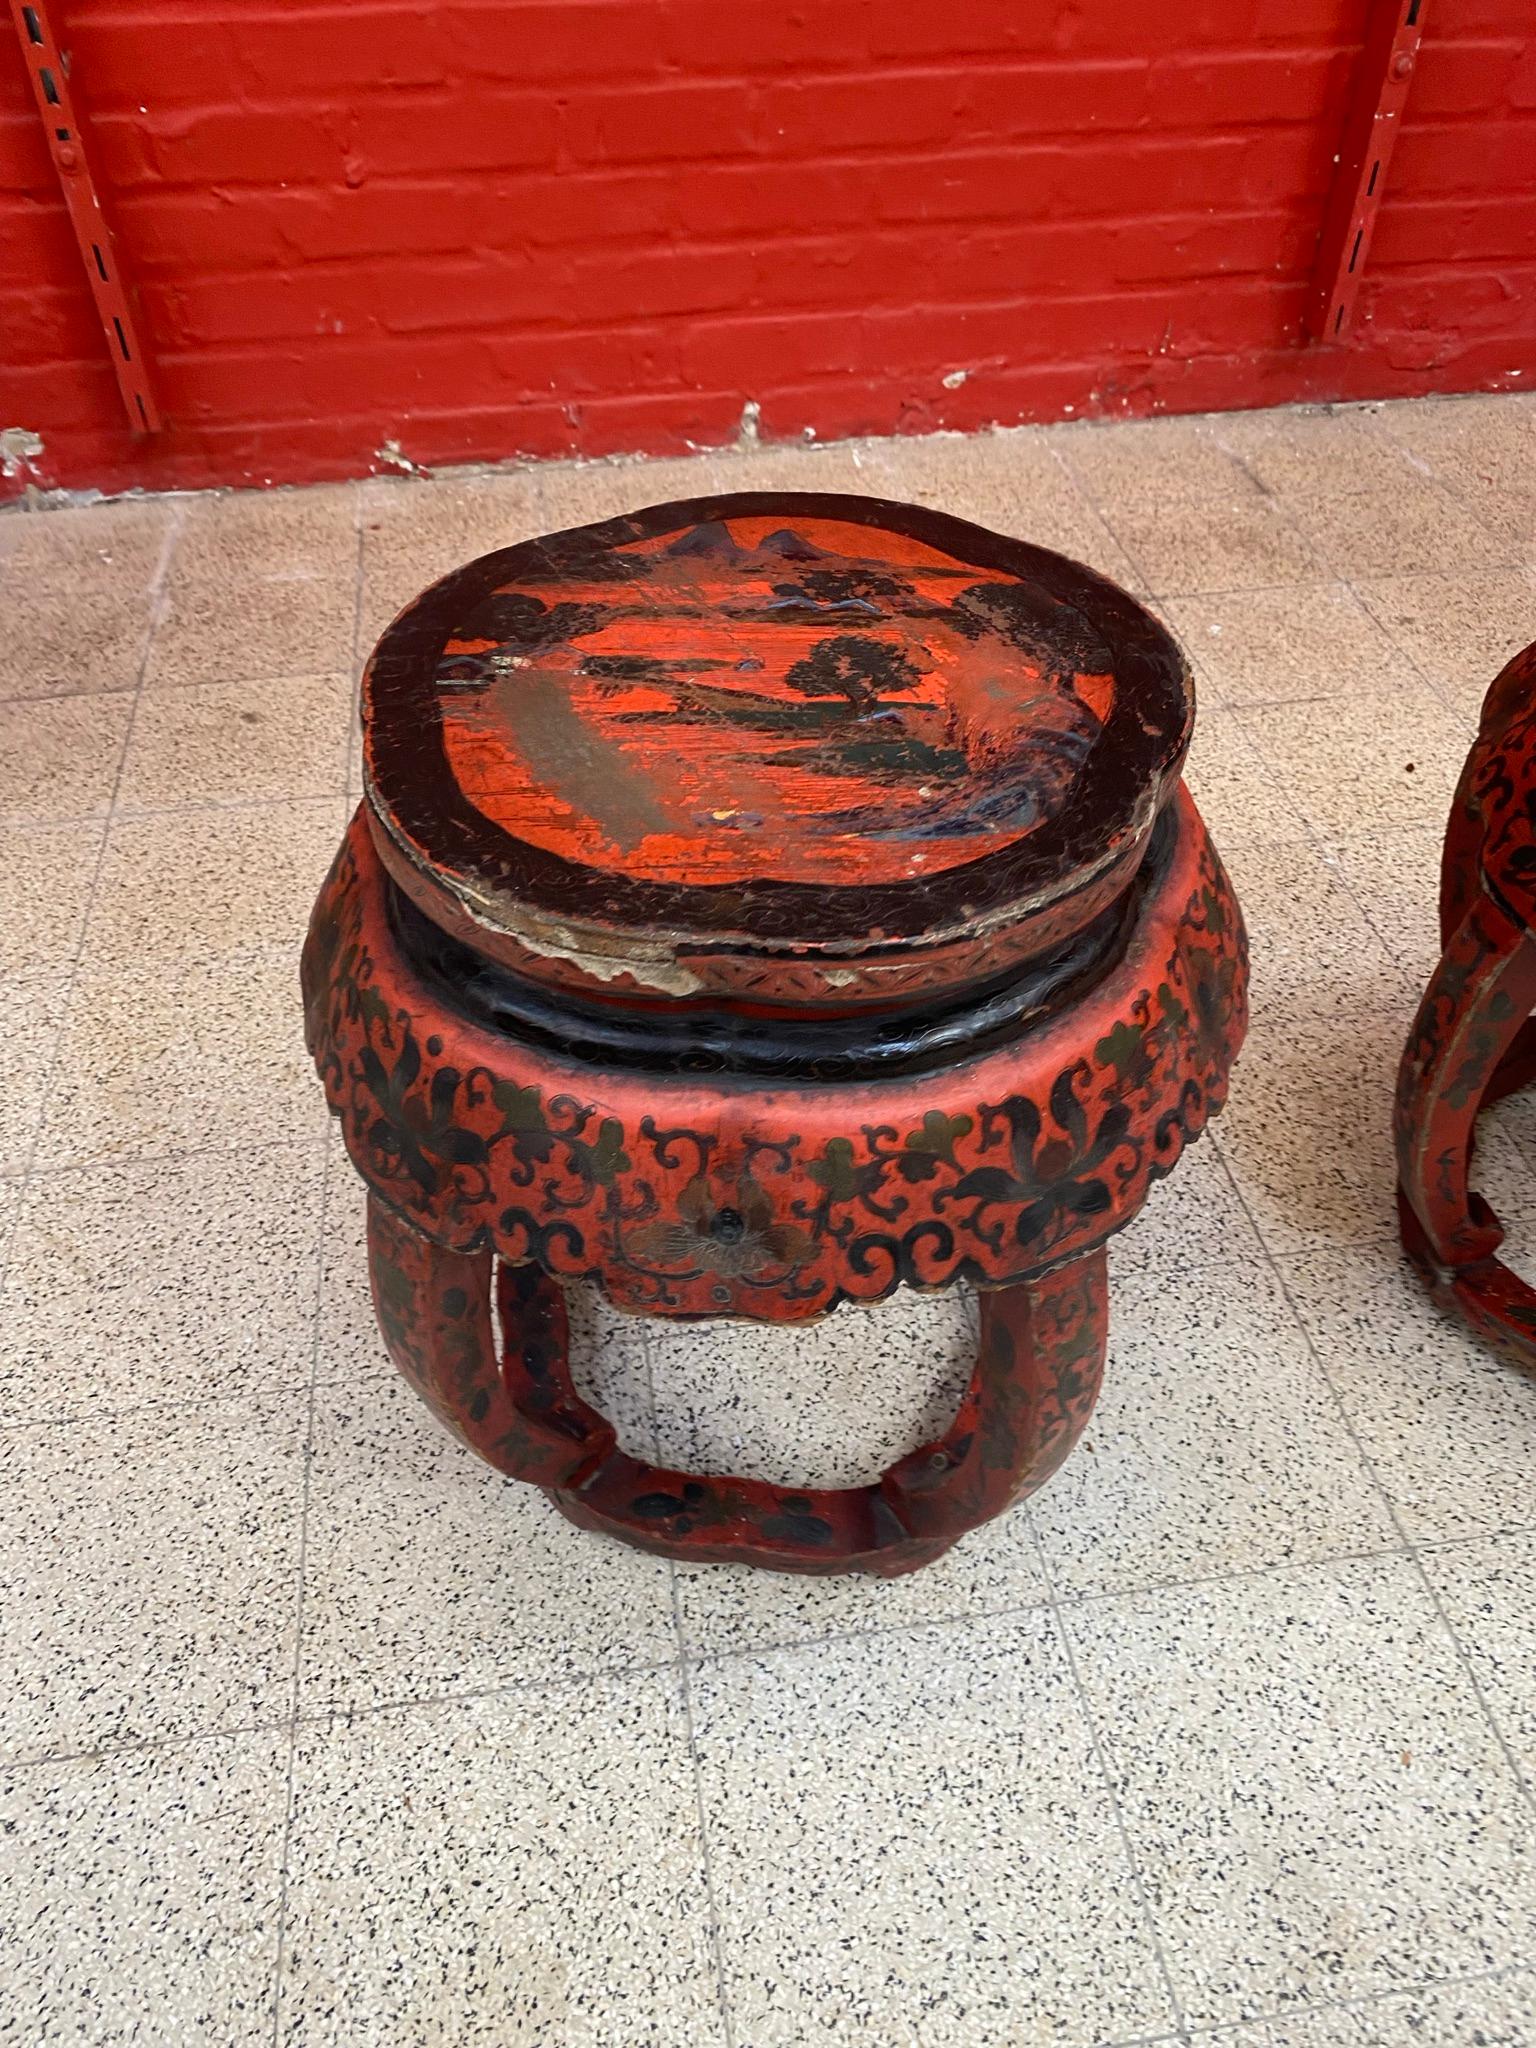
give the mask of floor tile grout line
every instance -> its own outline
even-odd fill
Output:
[[[1305,827],[1306,834],[1321,851],[1326,845],[1327,834],[1308,814],[1294,786],[1294,778],[1274,762],[1261,738],[1250,729],[1246,714],[1270,708],[1295,709],[1298,705],[1327,700],[1287,699],[1275,701],[1274,707],[1254,701],[1224,707],[1265,770],[1269,780],[1290,805]],[[1444,701],[1422,677],[1415,676],[1434,708],[1441,711],[1446,709]],[[1368,697],[1363,695],[1355,701],[1362,703],[1376,702],[1390,708],[1402,702],[1401,696]],[[1426,807],[1421,819],[1395,821],[1394,825],[1382,829],[1394,829],[1396,825],[1409,824],[1431,825],[1437,816]]]
[[[325,1328],[326,1274],[332,1184],[340,1162],[328,1128],[322,1157],[318,1228],[315,1255],[315,1294],[306,1411],[303,1478],[296,1566],[294,1614],[294,1651],[290,1693],[289,1746],[285,1812],[279,1863],[279,1891],[271,1984],[273,2048],[278,2048],[282,2030],[283,1996],[287,1960],[291,1858],[297,1803],[297,1771],[304,1657],[305,1597],[313,1486],[315,1428],[321,1347]],[[352,499],[354,532],[353,645],[355,653],[361,598],[362,525],[360,495],[354,488]],[[348,752],[352,742],[348,724]]]
[[[1416,1540],[1410,1546],[1413,1554],[1434,1556],[1461,1549],[1468,1549],[1494,1543],[1515,1542],[1536,1538],[1536,1520],[1526,1523],[1504,1523],[1465,1534]]]
[[[305,1585],[312,1492],[315,1397],[313,1366],[318,1353],[322,1315],[321,1291],[318,1285],[312,1350],[312,1374],[308,1394],[294,1598],[294,1650],[287,1721],[288,1749],[283,1828],[279,1856],[279,1887],[271,1981],[272,2035],[275,2048],[281,2033],[283,1983],[287,1953],[288,1909],[291,1874],[291,1854],[297,1803],[297,1768],[300,1724],[299,1705],[303,1663]],[[325,1196],[322,1192],[322,1226],[320,1236],[319,1261],[323,1276]]]
[[[1377,414],[1387,440],[1401,452],[1410,465],[1420,473],[1420,477],[1470,516],[1492,550],[1503,545],[1496,533],[1484,522],[1467,494],[1443,473],[1438,463],[1422,457],[1394,432],[1394,415],[1388,410]],[[1487,567],[1493,571],[1519,570],[1526,565],[1524,557],[1490,559]],[[1323,492],[1314,495],[1345,499],[1393,494],[1390,486],[1384,491],[1353,493]],[[1416,573],[1412,571],[1388,570],[1386,576]],[[1352,583],[1357,571],[1345,572],[1345,580]],[[1292,491],[1291,496],[1306,495]]]
[[[1153,587],[1140,556],[1123,539],[1094,491],[1072,462],[1069,453],[1052,443],[1051,454],[1088,509],[1092,512],[1131,565],[1143,589],[1151,592]]]
[[[26,1181],[24,1176],[7,1176],[0,1180],[0,1197],[10,1192],[10,1199],[0,1211],[0,1304],[4,1301],[6,1284],[14,1251],[21,1210],[24,1205]],[[4,1426],[0,1425],[0,1435]]]
[[[80,1165],[34,1169],[31,1175],[6,1176],[0,1184],[13,1186],[20,1202],[31,1183],[60,1180],[69,1176],[90,1176],[98,1189],[103,1176],[114,1172],[128,1173],[192,1162],[274,1161],[290,1158],[308,1162],[320,1170],[320,1224],[324,1220],[326,1178],[331,1150],[328,1137],[277,1142],[270,1145],[220,1151],[199,1148],[120,1160],[94,1160]],[[106,1408],[98,1401],[86,1409],[43,1416],[0,1415],[0,1437],[11,1430],[62,1425],[76,1427],[91,1419],[109,1419],[153,1411],[266,1400],[315,1382],[313,1353],[308,1376],[280,1384],[230,1386],[224,1391],[196,1396],[165,1394]],[[14,1246],[13,1235],[6,1240],[7,1260]]]
[[[693,1702],[693,1656],[685,1621],[677,1560],[667,1558],[668,1584],[680,1687],[709,1924],[709,1945],[715,1976],[715,1991],[725,2048],[734,2048],[735,2031],[726,1958],[726,1932],[714,1870],[701,1756],[698,1745]],[[646,1384],[651,1459],[659,1464],[662,1460],[652,1335],[647,1319],[640,1324],[640,1352]]]
[[[1482,519],[1470,493],[1445,474],[1437,460],[1421,456],[1410,444],[1402,439],[1396,430],[1399,417],[1388,410],[1381,415],[1382,427],[1388,439],[1416,466],[1422,465],[1428,477],[1470,516],[1493,543],[1497,544],[1497,537]],[[1529,566],[1529,557],[1512,562],[1493,563],[1495,569],[1521,568]],[[1501,497],[1505,494],[1494,487],[1497,495]],[[1517,394],[1497,394],[1509,397]]]
[[[1247,1215],[1302,1341],[1329,1393],[1340,1422],[1355,1449],[1365,1473],[1400,1537],[1400,1550],[1380,1553],[1385,1556],[1402,1555],[1415,1572],[1450,1648],[1471,1689],[1486,1728],[1502,1756],[1514,1787],[1530,1806],[1536,1807],[1536,1791],[1515,1757],[1477,1675],[1468,1652],[1423,1563],[1419,1548],[1405,1529],[1396,1502],[1360,1438],[1347,1407],[1300,1312],[1282,1262],[1270,1246],[1228,1160],[1219,1154],[1237,1201]]]
[[[1076,1609],[1153,1594],[1198,1590],[1298,1572],[1326,1569],[1342,1564],[1378,1562],[1404,1554],[1404,1545],[1391,1544],[1320,1551],[1314,1554],[1286,1556],[1261,1563],[1170,1578],[1150,1578],[1133,1585],[1105,1587],[1079,1592],[1069,1590],[1058,1595],[1061,1606]]]
[[[1238,1199],[1256,1232],[1266,1260],[1308,1353],[1330,1395],[1336,1413],[1354,1448],[1366,1475],[1398,1533],[1403,1555],[1413,1568],[1482,1715],[1484,1723],[1499,1750],[1516,1789],[1527,1805],[1536,1810],[1536,1788],[1519,1764],[1491,1706],[1460,1635],[1445,1610],[1439,1594],[1404,1523],[1397,1504],[1355,1427],[1354,1420],[1299,1309],[1287,1273],[1266,1239],[1228,1162],[1224,1161]]]
[[[1401,2000],[1408,2000],[1441,1990],[1492,1983],[1533,1973],[1532,1962],[1524,1957],[1488,1969],[1421,1978],[1344,1998],[1330,1999],[1305,1999],[1256,2015],[1233,2020],[1192,2024],[1189,2031],[1191,2042],[1215,2041],[1227,2035],[1315,2014],[1352,2013]]]
[[[1224,707],[1233,718],[1256,759],[1262,764],[1271,782],[1288,798],[1303,829],[1301,839],[1272,843],[1309,844],[1327,870],[1362,911],[1369,927],[1380,943],[1399,979],[1407,983],[1408,978],[1386,936],[1382,933],[1363,898],[1335,859],[1326,833],[1313,822],[1289,788],[1290,779],[1271,759],[1263,743],[1250,732],[1241,715],[1241,709],[1262,709],[1262,705],[1228,706]],[[1378,827],[1373,829],[1436,829],[1436,819],[1426,814],[1425,819],[1410,821],[1400,826]],[[1440,704],[1444,702],[1416,668],[1414,673]],[[1388,696],[1381,701],[1390,703],[1396,700]],[[1277,700],[1288,702],[1307,700]]]
[[[144,684],[146,696],[159,700],[193,695],[204,690],[223,688],[260,688],[268,685],[317,680],[344,673],[340,669],[311,668],[296,670],[264,670],[248,675],[234,669],[193,682]],[[94,684],[84,689],[61,689],[10,694],[0,692],[0,708],[88,701],[99,697],[124,698],[136,695],[140,686],[136,680],[115,684]]]
[[[126,1169],[155,1164],[167,1165],[190,1159],[203,1158],[209,1161],[282,1151],[303,1145],[302,1139],[277,1137],[271,1143],[254,1148],[234,1137],[223,1143],[200,1142],[186,1147],[149,1153],[95,1151],[66,1157],[55,1164],[37,1165],[7,1178],[50,1178],[70,1173]],[[219,965],[218,956],[188,959],[185,955],[177,964]],[[274,949],[260,957],[261,964],[274,965],[284,957],[282,949]],[[235,964],[252,964],[252,955]]]
[[[1036,1523],[1025,1504],[1029,1536],[1047,1593],[1047,1605],[1078,1705],[1086,1727],[1102,1789],[1109,1804],[1147,1938],[1150,1943],[1176,2033],[1182,2035],[1186,2029],[1184,2009],[1152,1903],[1146,1876],[1123,1811],[1117,1776],[1111,1765],[1110,1753],[1082,1675],[1070,1629],[1064,1615],[1049,1557]]]
[[[505,1698],[541,1698],[581,1688],[607,1686],[678,1674],[678,1661],[674,1655],[560,1671],[553,1670],[539,1678],[512,1677],[459,1690],[430,1690],[359,1701],[336,1700],[304,1709],[293,1718],[295,1729],[323,1731],[342,1723],[348,1725],[386,1715],[411,1713],[420,1710],[445,1710]]]
[[[1093,2043],[1093,2048],[1168,2048],[1168,2044],[1178,2044],[1178,2048],[1187,2048],[1189,2036],[1183,2029],[1171,2028],[1163,2031],[1126,2037],[1113,2034],[1102,2036]]]
[[[678,1674],[678,1659],[668,1657],[547,1675],[538,1679],[512,1678],[459,1691],[428,1691],[363,1701],[334,1701],[313,1706],[296,1714],[288,1710],[225,1725],[188,1728],[168,1735],[118,1739],[104,1738],[87,1747],[50,1749],[31,1756],[0,1757],[0,1775],[49,1767],[153,1754],[252,1735],[327,1730],[384,1716],[431,1710],[447,1710],[503,1698],[538,1698],[583,1687],[617,1684]]]
[[[1285,495],[1273,491],[1255,474],[1246,460],[1224,446],[1213,431],[1212,438],[1218,448],[1254,484],[1257,503],[1267,506],[1278,522],[1312,563],[1329,574],[1323,576],[1286,578],[1277,584],[1247,586],[1250,591],[1273,588],[1306,587],[1343,579],[1342,575],[1310,541],[1293,515]],[[1090,494],[1108,528],[1122,550],[1138,569],[1145,587],[1152,592],[1153,583],[1146,573],[1145,566],[1114,525],[1109,511],[1099,504],[1096,495]],[[1235,590],[1230,592],[1154,592],[1154,601],[1180,596],[1244,594]]]
[[[1516,1787],[1532,1810],[1536,1813],[1536,1781],[1517,1758],[1479,1675],[1476,1666],[1459,1630],[1446,1608],[1438,1587],[1427,1569],[1419,1547],[1410,1543],[1409,1556],[1436,1615],[1449,1640]]]
[[[33,1178],[54,1178],[66,1175],[175,1165],[190,1159],[206,1158],[210,1161],[235,1157],[270,1159],[296,1154],[322,1154],[327,1148],[327,1137],[277,1139],[269,1143],[223,1147],[191,1146],[132,1156],[110,1157],[94,1155],[77,1163],[33,1168]]]
[[[1391,493],[1381,491],[1352,493],[1327,490],[1310,494],[1294,491],[1274,491],[1259,483],[1263,496],[1312,559],[1330,572],[1326,578],[1306,577],[1288,579],[1300,587],[1314,586],[1327,580],[1346,584],[1357,598],[1355,580],[1383,580],[1440,574],[1453,575],[1454,571],[1439,572],[1400,567],[1377,570],[1364,570],[1340,565],[1313,545],[1293,514],[1293,500],[1306,496],[1345,504]],[[1494,552],[1504,544],[1482,521],[1469,501],[1433,467],[1424,478],[1471,515],[1489,545],[1489,558],[1484,566],[1488,572],[1529,572],[1529,557],[1501,556]],[[1236,595],[1245,593],[1235,590],[1228,592],[1169,592],[1168,596]],[[1282,588],[1285,584],[1248,586],[1249,591]]]
[[[1303,706],[1332,707],[1340,701],[1338,691],[1310,691],[1274,696],[1231,698],[1218,695],[1216,707],[1233,716],[1246,712]],[[1387,709],[1417,700],[1413,690],[1408,691],[1400,684],[1385,688],[1364,688],[1349,693],[1348,701],[1355,705],[1375,704]],[[1412,685],[1428,693],[1437,707],[1454,709],[1428,679],[1414,669],[1407,680]],[[1212,687],[1219,693],[1220,685],[1212,681]],[[1403,655],[1405,665],[1411,666]]]
[[[72,1411],[36,1416],[0,1415],[0,1443],[17,1436],[57,1429],[79,1430],[97,1423],[114,1423],[152,1415],[214,1414],[275,1401],[294,1395],[307,1395],[313,1383],[307,1370],[302,1370],[291,1379],[272,1385],[150,1398],[121,1405],[99,1402]]]
[[[119,746],[111,792],[101,819],[101,830],[73,956],[66,971],[67,979],[52,1046],[42,1082],[37,1120],[25,1157],[21,1178],[24,1193],[44,1142],[51,1092],[60,1070],[65,1040],[81,965],[86,952],[101,879],[105,867],[112,822],[130,748],[157,626],[166,601],[166,585],[182,527],[182,515],[175,509],[167,519],[149,592],[149,620],[137,678]]]
[[[9,813],[0,823],[15,829],[102,826],[109,824],[155,822],[168,819],[187,819],[213,815],[242,815],[309,805],[317,806],[345,801],[354,793],[340,783],[330,788],[232,800],[215,799],[156,806],[119,805],[110,817],[105,810],[80,813]]]
[[[1150,589],[1148,594],[1156,603],[1185,603],[1217,598],[1258,596],[1290,591],[1306,592],[1333,589],[1348,581],[1338,570],[1329,569],[1326,573],[1282,578],[1272,581],[1231,585],[1173,585]]]
[[[119,683],[95,683],[84,689],[63,688],[25,692],[0,692],[0,709],[82,700],[87,701],[99,697],[130,697],[136,693],[138,686],[136,681],[129,680]]]
[[[285,1715],[262,1716],[225,1725],[191,1729],[168,1735],[115,1739],[107,1737],[80,1748],[59,1747],[32,1755],[0,1756],[0,1778],[13,1774],[40,1772],[49,1769],[108,1762],[121,1758],[148,1757],[200,1745],[232,1742],[253,1736],[280,1735],[290,1730],[291,1719]]]
[[[646,1411],[649,1433],[648,1460],[658,1464],[662,1463],[654,1354],[652,1348],[651,1318],[643,1316],[636,1319],[638,1331],[640,1355],[644,1372]]]
[[[689,1652],[683,1620],[676,1560],[668,1559],[669,1589],[678,1654],[678,1672],[690,1766],[708,1920],[709,1944],[715,1975],[715,1993],[721,2021],[724,2048],[734,2048],[735,2030],[729,1990],[726,1932],[712,1856],[702,1760],[698,1745],[693,1700],[693,1660]]]
[[[982,1623],[998,1623],[1050,1608],[1074,1612],[1153,1594],[1176,1593],[1349,1564],[1377,1562],[1406,1555],[1406,1546],[1395,1544],[1380,1548],[1351,1549],[1283,1559],[1229,1570],[1078,1591],[1045,1592],[1031,1599],[990,1603],[861,1628],[830,1629],[794,1637],[756,1640],[744,1646],[714,1649],[702,1645],[689,1652],[692,1663],[713,1667],[770,1655],[789,1654],[928,1630],[960,1630]]]
[[[1317,832],[1308,821],[1309,837],[1326,870],[1336,881],[1337,885],[1352,902],[1383,949],[1394,970],[1404,995],[1410,1007],[1404,1021],[1405,1034],[1423,994],[1399,958],[1388,934],[1378,922],[1370,901],[1357,886],[1325,837]],[[1411,829],[1438,832],[1443,829],[1430,820]],[[1437,923],[1437,906],[1432,903],[1426,912],[1430,922]]]
[[[1121,538],[1065,452],[1054,443],[1046,443],[1047,451],[1085,512],[1132,568],[1142,591],[1151,593],[1151,586],[1141,559]],[[1149,595],[1147,602],[1157,601]]]
[[[1465,717],[1466,707],[1457,705],[1443,688],[1426,672],[1411,651],[1398,639],[1389,622],[1376,613],[1353,576],[1345,580],[1351,595],[1379,631],[1385,635],[1412,672],[1440,703],[1454,713]]]

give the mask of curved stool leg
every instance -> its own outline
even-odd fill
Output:
[[[1489,792],[1483,785],[1492,767],[1492,789],[1513,797],[1516,781],[1500,763],[1500,749],[1509,728],[1530,703],[1536,687],[1536,645],[1535,641],[1512,657],[1487,689],[1480,712],[1478,737],[1462,769],[1448,818],[1440,869],[1439,917],[1442,948],[1449,948],[1465,917],[1483,891],[1483,860],[1488,831],[1483,805]],[[1536,1080],[1536,1022],[1536,1018],[1522,1025],[1494,1073],[1484,1097],[1484,1106]]]
[[[1107,1266],[1103,1248],[1036,1281],[981,1294],[979,1355],[972,1379],[945,1439],[907,1456],[889,1469],[880,1483],[908,1525],[922,1534],[955,1536],[1007,1510],[1045,1483],[1059,1468],[1085,1428],[1102,1383],[1108,1332]]]
[[[1536,1293],[1495,1258],[1504,1231],[1485,1201],[1470,1190],[1468,1178],[1478,1116],[1485,1103],[1517,1085],[1527,1059],[1527,1023],[1536,1000],[1536,943],[1480,890],[1470,900],[1426,991],[1399,1071],[1395,1123],[1399,1176],[1399,1212],[1404,1244],[1440,1299],[1462,1312],[1479,1330],[1529,1359],[1536,1343]]]
[[[369,1194],[368,1233],[371,1290],[380,1329],[395,1365],[447,1427],[500,1471],[541,1486],[558,1485],[615,1446],[613,1427],[572,1395],[567,1410],[554,1400],[541,1416],[514,1406],[499,1356],[490,1312],[494,1261],[489,1251],[465,1256],[442,1248]],[[526,1378],[537,1380],[542,1357],[557,1361],[564,1376],[567,1341],[565,1302],[559,1288],[550,1283],[529,1303],[518,1328]]]
[[[1460,777],[1448,817],[1440,864],[1438,915],[1441,947],[1448,948],[1477,898],[1482,895],[1481,857],[1487,831],[1475,797],[1479,749],[1475,747]]]
[[[555,1502],[572,1521],[666,1555],[703,1562],[739,1562],[789,1572],[902,1574],[937,1559],[968,1531],[1024,1498],[1056,1471],[1082,1432],[1101,1384],[1107,1337],[1107,1275],[1102,1247],[1054,1273],[981,1296],[981,1338],[972,1380],[946,1435],[899,1460],[873,1486],[841,1489],[795,1489],[737,1477],[694,1475],[652,1467],[617,1450],[577,1482],[554,1490]],[[539,1276],[528,1283],[534,1295],[553,1284]],[[508,1372],[515,1387],[518,1375],[509,1344]]]
[[[1467,916],[1482,895],[1481,865],[1486,829],[1476,795],[1482,745],[1510,711],[1496,701],[1506,679],[1502,674],[1490,691],[1484,715],[1483,739],[1470,755],[1460,779],[1447,822],[1440,869],[1439,918],[1442,949],[1450,949]],[[1536,1019],[1520,1025],[1489,1080],[1483,1096],[1484,1107],[1529,1085],[1536,1077]],[[1523,690],[1530,688],[1523,673],[1519,680]]]
[[[1107,1279],[1102,1248],[1036,1280],[982,1295],[978,1363],[954,1421],[943,1437],[897,1462],[873,1486],[800,1490],[737,1477],[697,1476],[650,1465],[619,1449],[612,1425],[577,1394],[568,1372],[566,1311],[559,1285],[538,1269],[445,1251],[370,1197],[370,1265],[380,1326],[395,1362],[444,1423],[497,1469],[545,1488],[571,1521],[661,1554],[700,1561],[741,1562],[787,1571],[903,1574],[937,1558],[967,1531],[1016,1503],[1055,1472],[1083,1430],[1101,1382],[1107,1334]],[[494,1285],[504,1344],[499,1360],[490,1306]]]

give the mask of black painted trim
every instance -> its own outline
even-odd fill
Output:
[[[946,1067],[991,1049],[1062,1009],[1103,976],[1121,955],[1146,893],[1160,884],[1177,842],[1177,815],[1171,808],[1159,820],[1139,873],[1121,897],[1064,947],[967,990],[959,1000],[914,1006],[894,1015],[777,1019],[689,1005],[630,1009],[552,992],[487,958],[437,926],[386,876],[390,926],[403,954],[440,1002],[484,1027],[554,1050],[566,1059],[631,1070],[847,1081]]]

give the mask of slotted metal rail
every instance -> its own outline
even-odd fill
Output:
[[[1324,217],[1307,326],[1310,337],[1319,344],[1342,341],[1352,325],[1363,273],[1419,49],[1427,0],[1375,0],[1352,88],[1334,180]]]
[[[70,89],[68,56],[60,42],[47,0],[11,0],[12,18],[33,87],[34,96],[129,423],[134,433],[151,434],[163,425],[149,373],[149,363],[89,159],[82,122]]]

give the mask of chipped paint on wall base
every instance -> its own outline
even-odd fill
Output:
[[[41,473],[36,464],[44,453],[44,443],[40,435],[27,428],[16,426],[0,430],[0,473],[8,479],[24,478],[37,480]]]

